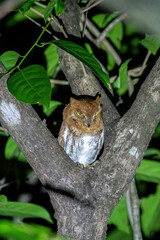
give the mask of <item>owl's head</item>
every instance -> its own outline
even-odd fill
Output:
[[[102,128],[103,124],[102,117],[102,113],[101,100],[99,96],[97,96],[96,99],[89,99],[91,98],[82,99],[78,100],[73,98],[70,98],[70,102],[64,110],[64,114],[63,117],[68,125],[72,127],[72,129],[79,129],[83,132],[90,133],[98,128]]]

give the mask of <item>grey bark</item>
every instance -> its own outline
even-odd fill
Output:
[[[160,58],[157,62],[143,84],[133,104],[129,110],[124,116],[120,118],[118,112],[109,99],[105,92],[91,72],[86,67],[86,76],[83,72],[80,63],[68,54],[61,52],[61,65],[64,72],[70,83],[73,93],[77,95],[95,95],[98,91],[102,96],[103,102],[105,129],[105,141],[104,150],[99,162],[94,169],[82,169],[72,162],[59,145],[57,141],[49,131],[30,105],[18,101],[8,92],[7,85],[7,80],[9,76],[3,76],[0,81],[0,121],[17,143],[40,180],[47,190],[53,206],[58,224],[58,231],[61,235],[78,240],[103,240],[106,236],[107,222],[113,209],[126,191],[142,159],[158,121],[160,120]],[[0,73],[6,72],[4,68],[1,64]],[[69,2],[74,4],[73,0]]]

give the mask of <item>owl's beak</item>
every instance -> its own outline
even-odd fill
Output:
[[[92,123],[91,124],[91,120],[87,120],[86,119],[85,124],[88,128],[90,127]]]

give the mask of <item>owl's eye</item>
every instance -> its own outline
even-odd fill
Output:
[[[96,111],[95,116],[97,116],[99,112],[97,112]]]
[[[80,114],[78,111],[77,114],[79,116],[83,116],[83,114]]]

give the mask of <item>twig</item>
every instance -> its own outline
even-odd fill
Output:
[[[86,28],[86,25],[88,12],[84,13],[84,18],[85,18],[83,26],[82,37],[84,37]]]
[[[0,131],[4,131],[4,132],[8,133],[8,130],[6,128],[0,127]]]
[[[80,64],[82,68],[83,74],[84,72],[84,77],[87,77],[87,74],[84,66],[82,62],[80,60]]]
[[[65,38],[69,38],[68,37],[65,31],[64,30],[63,26],[57,22],[55,18],[53,16],[52,18],[48,18],[48,21],[53,21],[58,27],[62,32]],[[33,8],[31,6],[30,10],[35,13],[39,16],[43,18],[44,20],[44,15]],[[49,34],[53,34],[50,32],[50,33],[48,32]],[[55,38],[54,35],[53,37]]]
[[[88,8],[85,8],[80,12],[83,13],[87,11],[101,3],[103,0],[99,0],[99,1],[96,2],[96,0],[92,5],[88,6],[86,7]]]
[[[50,79],[50,82],[54,84],[63,85],[69,85],[68,81],[62,80]]]
[[[25,17],[36,25],[41,28],[43,29],[46,28],[39,23],[33,19],[28,16],[29,15],[23,14]],[[52,32],[47,29],[45,31],[50,34],[52,34]],[[21,10],[18,11],[22,14]],[[35,11],[37,12],[36,9]],[[54,35],[53,37],[55,38]]]
[[[92,42],[94,43],[92,44],[95,44],[98,48],[98,44],[97,46],[96,43],[93,38],[89,31],[86,29],[85,32],[86,37]],[[99,58],[98,60],[95,56],[95,58],[99,63],[101,66],[103,71],[107,74],[108,74],[108,72],[101,62],[99,60]]]
[[[132,80],[130,76],[128,75],[127,83],[128,89],[129,98],[133,93],[134,91],[134,85]]]
[[[3,1],[0,5],[0,19],[1,19],[7,15],[11,10],[12,12],[15,7],[23,2],[23,0],[7,0]]]
[[[122,64],[121,63],[121,59],[118,54],[112,46],[107,40],[108,39],[104,39],[102,42],[106,48],[111,54],[115,60],[115,61],[117,64],[118,65]],[[87,19],[86,25],[87,23],[87,28],[91,31],[94,36],[97,37],[100,35],[100,31],[96,28],[92,22]],[[92,37],[92,42],[98,47],[99,47],[95,40]],[[87,30],[86,28],[85,33],[88,37],[89,34]],[[84,21],[84,15],[82,18],[82,21]],[[91,36],[90,34],[90,38],[91,40]]]
[[[151,53],[152,52],[148,51],[143,63],[141,67],[131,70],[128,71],[130,72],[128,72],[130,76],[135,77],[141,76],[143,72],[146,67],[146,64],[151,54]]]
[[[34,4],[43,8],[46,8],[46,5],[39,2],[35,2]]]
[[[4,188],[10,185],[9,183],[4,183],[6,184],[0,185],[0,191]]]
[[[127,205],[129,217],[130,222],[133,230],[134,240],[142,240],[142,237],[140,223],[140,215],[139,204],[139,200],[135,183],[134,178],[133,181],[131,183],[126,195]]]
[[[98,44],[100,44],[105,38],[108,32],[119,22],[123,20],[127,17],[127,16],[126,12],[125,14],[123,14],[116,18],[110,23],[109,23],[103,31],[99,36],[96,41],[97,41]]]

